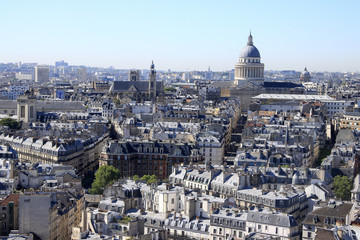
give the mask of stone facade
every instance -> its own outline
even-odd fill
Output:
[[[21,195],[19,205],[19,233],[28,233],[32,232],[42,239],[62,239],[64,240],[71,239],[71,231],[73,226],[78,226],[81,221],[81,213],[84,208],[84,197],[75,198],[75,200],[70,200],[69,196],[65,193],[43,192],[45,193],[32,193]]]
[[[97,138],[93,137],[79,140],[71,139],[61,142],[44,138],[36,139],[32,137],[27,138],[25,137],[10,135],[0,135],[0,142],[4,144],[8,144],[16,150],[20,161],[35,163],[40,162],[48,164],[61,164],[70,165],[77,169],[79,175],[81,175],[88,171],[92,171],[97,168],[101,150],[105,141],[108,139],[108,132],[102,136]]]
[[[202,156],[198,154],[198,151],[193,151],[193,146],[188,144],[177,144],[157,142],[133,142],[109,141],[103,148],[101,153],[100,166],[105,165],[112,165],[120,170],[123,177],[131,177],[135,175],[143,176],[144,175],[155,175],[160,179],[164,179],[170,176],[172,165],[178,163],[186,163],[202,161]]]

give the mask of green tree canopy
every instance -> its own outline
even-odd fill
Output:
[[[163,87],[165,88],[162,90],[167,91],[175,92],[176,90],[176,88],[170,87]]]
[[[148,184],[155,183],[157,180],[157,176],[155,175],[145,175],[141,177],[141,180],[146,182]]]
[[[133,181],[139,181],[140,177],[138,175],[134,175],[133,177]]]
[[[120,105],[120,100],[118,98],[114,98],[113,102],[117,105]]]
[[[0,120],[0,125],[7,126],[11,129],[19,129],[20,127],[19,121],[18,123],[16,120],[15,120],[11,118],[4,118]]]
[[[334,179],[334,192],[336,197],[341,199],[342,200],[347,201],[351,200],[351,191],[353,187],[353,183],[351,179],[349,178],[350,177],[337,175]]]
[[[92,188],[88,191],[92,194],[102,194],[104,191],[106,186],[110,185],[111,184],[116,180],[120,178],[121,176],[120,170],[116,169],[114,166],[102,165],[95,174],[95,179],[93,183],[92,184]]]

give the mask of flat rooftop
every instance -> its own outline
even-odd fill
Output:
[[[267,99],[286,100],[315,100],[319,101],[326,100],[336,100],[326,95],[313,95],[295,94],[261,94],[254,97],[252,98],[255,99]]]

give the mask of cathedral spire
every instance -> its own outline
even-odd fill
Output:
[[[250,34],[248,38],[248,43],[246,44],[250,45],[253,45],[253,38],[251,34],[251,30],[250,33]]]

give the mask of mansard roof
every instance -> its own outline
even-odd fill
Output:
[[[298,225],[298,224],[293,216],[291,215],[281,213],[279,214],[268,213],[260,212],[249,212],[247,215],[247,221],[259,223],[267,225],[272,225],[284,227],[294,227]]]
[[[145,149],[152,149],[154,148],[163,149],[163,153],[171,155],[175,155],[176,151],[180,151],[180,155],[186,156],[190,156],[191,154],[191,146],[187,144],[175,144],[171,143],[153,142],[119,142],[111,141],[107,147],[106,145],[106,151],[110,153],[121,153],[126,154],[142,152],[144,148]],[[160,149],[159,152],[160,154]]]

